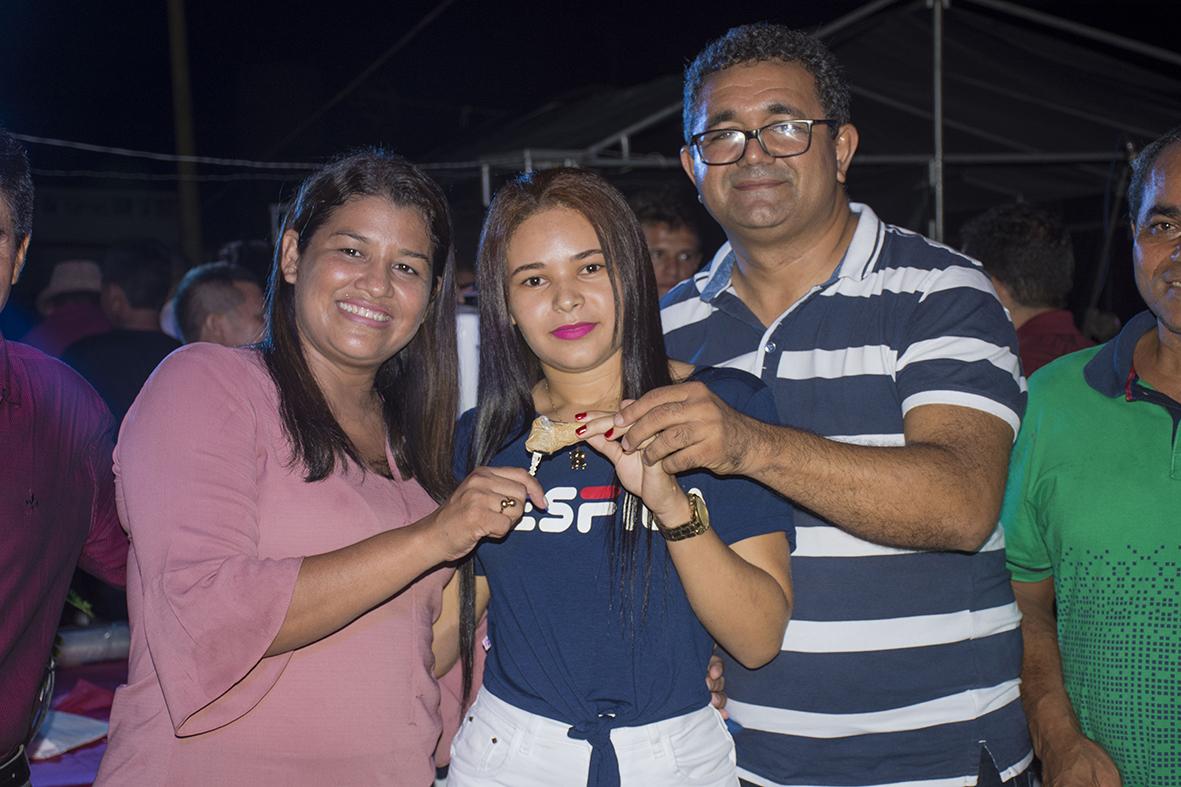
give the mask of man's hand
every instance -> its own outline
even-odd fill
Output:
[[[1073,744],[1058,751],[1047,751],[1042,761],[1042,775],[1044,787],[1122,787],[1122,780],[1118,770],[1111,758],[1098,744],[1082,735]]]
[[[650,465],[661,463],[665,473],[673,474],[695,469],[707,469],[721,475],[749,475],[748,463],[759,435],[759,422],[737,413],[700,382],[690,382],[654,389],[621,410],[613,419],[625,451],[631,452],[651,440],[642,451],[643,461]]]
[[[716,654],[711,656],[707,670],[706,683],[711,695],[711,705],[719,710],[724,718],[728,718],[728,713],[725,709],[727,697],[724,691],[725,680],[724,675],[724,662]]]

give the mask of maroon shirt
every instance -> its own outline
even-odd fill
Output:
[[[113,419],[94,390],[71,368],[26,345],[7,341],[0,334],[0,535],[0,722],[0,753],[8,752],[24,742],[33,703],[45,669],[75,565],[112,584],[124,586],[128,545],[116,512],[112,460]]]
[[[60,357],[66,348],[75,342],[92,335],[104,333],[112,329],[99,304],[72,303],[59,306],[54,312],[38,325],[33,328],[21,339],[22,343],[32,346],[51,356]]]
[[[1074,324],[1072,315],[1068,310],[1060,309],[1042,313],[1030,319],[1017,329],[1019,352],[1024,374],[1027,377],[1041,367],[1061,356],[1093,345],[1094,343],[1081,334]]]

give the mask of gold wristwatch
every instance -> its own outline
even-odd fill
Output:
[[[657,525],[662,536],[668,541],[681,541],[699,535],[710,529],[709,513],[704,500],[698,492],[690,490],[687,494],[690,511],[690,520],[686,523],[675,527],[667,528],[653,515],[653,520]]]

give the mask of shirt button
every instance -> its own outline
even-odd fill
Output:
[[[770,353],[774,352],[776,349],[776,345],[773,341],[767,343],[765,347],[765,352]]]

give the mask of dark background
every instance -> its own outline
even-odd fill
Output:
[[[695,4],[656,2],[549,3],[450,1],[291,3],[189,0],[185,8],[196,154],[270,161],[320,162],[347,148],[380,143],[423,163],[446,161],[451,152],[541,106],[599,86],[629,86],[678,72],[703,44],[732,25],[765,19],[811,30],[866,4],[849,0]],[[164,0],[81,2],[10,0],[4,4],[0,68],[0,125],[20,134],[164,153],[175,152],[167,7]],[[153,235],[177,244],[175,164],[29,143],[39,194],[29,272],[14,292],[12,311],[26,307],[56,259],[99,252],[102,245],[124,235]],[[269,237],[272,207],[288,197],[302,172],[264,172],[222,167],[199,167],[203,258],[232,238]],[[1021,5],[1174,50],[1176,20],[1174,2],[1032,1]],[[479,174],[434,171],[466,218],[460,222],[459,254],[471,257],[480,198]],[[1136,308],[1119,258],[1109,304],[1124,313]],[[325,105],[418,25],[422,27],[355,88],[325,112]],[[673,157],[681,141],[671,126],[664,152]],[[1094,230],[1098,219],[1081,217],[1078,226]],[[1013,116],[1014,133],[1020,135],[1021,117]],[[1126,249],[1126,234],[1114,240]]]

